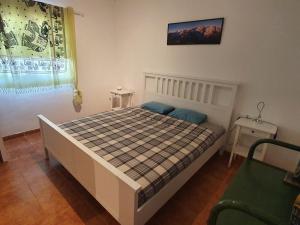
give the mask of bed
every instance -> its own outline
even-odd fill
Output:
[[[155,73],[145,73],[143,89],[144,93],[144,101],[158,101],[176,106],[200,111],[208,114],[208,123],[202,124],[201,126],[145,110],[139,107],[135,107],[117,111],[101,113],[56,125],[43,116],[39,115],[40,125],[46,156],[50,153],[78,180],[113,217],[123,225],[138,225],[145,224],[166,201],[171,198],[182,185],[212,156],[225,144],[227,132],[229,126],[237,88],[237,84],[230,82],[193,78],[183,78],[178,76]]]

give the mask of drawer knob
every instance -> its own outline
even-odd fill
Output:
[[[255,131],[253,130],[251,130],[251,133],[255,133]]]

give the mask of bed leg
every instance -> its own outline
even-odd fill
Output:
[[[49,160],[49,153],[47,148],[45,146],[44,150],[45,154],[45,159],[48,160]]]
[[[119,213],[119,220],[120,224],[129,225],[140,225],[143,224],[136,220],[138,219],[137,218],[137,214],[138,194],[137,196],[138,190],[135,190],[130,187],[124,182],[123,181],[119,181],[119,193],[120,191],[119,200],[119,208],[120,206]]]

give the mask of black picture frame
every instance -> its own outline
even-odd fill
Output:
[[[167,40],[167,45],[190,45],[213,44],[220,44],[221,42],[223,30],[224,22],[224,18],[215,18],[211,19],[207,19],[190,21],[173,23],[168,23]]]

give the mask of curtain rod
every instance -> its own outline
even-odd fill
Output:
[[[81,16],[79,17],[84,17],[84,14],[82,12],[76,11],[74,9],[74,15]],[[54,2],[51,0],[52,1],[46,0],[38,0],[47,4],[51,4]],[[60,5],[57,6],[61,7],[65,7],[66,6]]]

